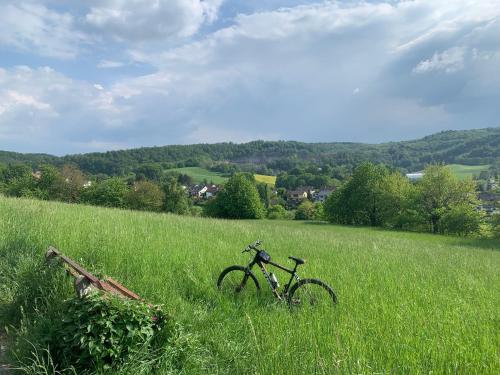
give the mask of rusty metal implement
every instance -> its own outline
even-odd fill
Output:
[[[80,297],[88,293],[88,288],[91,287],[126,298],[145,302],[142,298],[113,279],[107,276],[104,280],[101,280],[88,271],[76,262],[63,254],[58,250],[50,245],[45,255],[47,260],[58,258],[63,262],[68,273],[75,277],[75,288]]]

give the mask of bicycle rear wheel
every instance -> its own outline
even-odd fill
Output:
[[[288,301],[291,306],[312,306],[317,307],[328,306],[330,307],[337,303],[337,298],[332,288],[321,280],[317,279],[304,279],[293,285],[289,292]]]
[[[261,289],[258,281],[253,273],[245,267],[241,266],[231,266],[223,270],[218,279],[217,284],[217,288],[223,292],[230,294],[241,295],[246,295],[255,294]]]

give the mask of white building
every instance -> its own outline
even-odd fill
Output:
[[[414,173],[410,173],[406,174],[406,177],[412,181],[416,181],[421,179],[422,177],[423,179],[424,173],[422,172],[416,172]]]

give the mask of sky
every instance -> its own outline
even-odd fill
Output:
[[[0,150],[49,153],[59,155],[157,145],[226,142],[245,142],[258,139],[316,142],[350,141],[375,143],[417,138],[440,131],[500,126],[500,0],[326,1],[278,0],[0,0]]]

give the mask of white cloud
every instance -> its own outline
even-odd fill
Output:
[[[17,150],[24,151],[32,149],[57,153],[66,152],[80,152],[79,145],[88,141],[97,144],[93,137],[98,134],[101,136],[110,129],[114,129],[121,124],[127,110],[125,106],[117,107],[114,99],[104,87],[98,84],[92,84],[71,79],[47,67],[34,69],[24,66],[19,66],[11,69],[0,69],[0,143],[5,149],[9,145]]]
[[[443,71],[446,73],[454,73],[459,71],[464,68],[464,59],[466,51],[464,47],[454,47],[439,53],[435,53],[432,58],[421,61],[413,70],[416,73],[425,73],[435,71]]]
[[[98,63],[97,68],[105,69],[116,68],[122,67],[126,65],[125,63],[118,61],[106,60],[102,60]]]
[[[213,22],[217,17],[217,12],[223,0],[158,0],[154,1],[146,0],[106,0],[104,1],[96,1],[85,17],[86,22],[97,30],[103,35],[109,35],[120,41],[142,42],[175,37],[188,37],[196,33],[203,24]]]
[[[93,65],[102,68],[120,67],[121,61],[127,61],[127,68],[117,74],[114,70],[100,71],[87,82],[71,79],[50,69],[18,68],[0,71],[0,98],[7,98],[8,90],[26,95],[24,107],[38,115],[28,120],[22,106],[7,110],[0,103],[0,141],[5,144],[29,146],[28,123],[45,142],[43,148],[32,146],[31,151],[74,152],[102,148],[230,140],[239,142],[257,138],[317,141],[339,140],[372,142],[416,137],[450,127],[460,128],[498,125],[497,103],[500,99],[500,8],[500,0],[470,1],[421,0],[385,3],[375,2],[328,2],[242,15],[203,36],[199,34],[200,27],[216,18],[219,2],[173,1],[172,9],[166,9],[164,1],[149,2],[149,7],[139,9],[142,1],[93,1],[92,11],[83,12],[82,23],[93,22],[92,33],[98,32],[104,41],[114,38],[121,40],[108,55],[100,53]],[[48,119],[48,109],[37,109],[34,103],[48,104],[57,118]],[[181,16],[161,29],[174,13]],[[147,73],[135,77],[131,72],[135,70]],[[190,19],[182,16],[187,13],[200,15]],[[151,11],[152,4],[157,4],[158,15]],[[213,5],[211,13],[202,7]],[[430,72],[444,72],[449,74],[422,74]],[[87,13],[96,17],[84,18]]]
[[[44,56],[66,59],[74,58],[89,40],[87,36],[82,32],[76,30],[73,16],[67,13],[60,13],[53,11],[42,5],[31,2],[21,2],[7,1],[0,5],[0,45],[10,46],[22,51],[32,53],[34,52]]]

